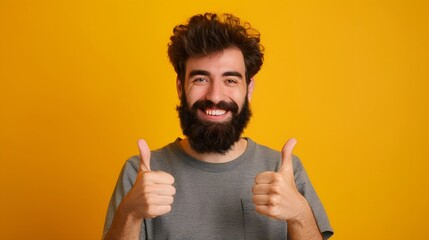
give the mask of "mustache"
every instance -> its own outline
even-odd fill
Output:
[[[233,113],[237,113],[238,111],[238,106],[235,102],[231,101],[232,102],[221,101],[217,103],[216,104],[209,100],[197,100],[192,106],[192,110],[195,111],[198,109],[204,111],[208,108],[215,108],[223,110],[232,112]]]

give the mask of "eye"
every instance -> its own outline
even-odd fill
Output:
[[[208,83],[208,79],[203,77],[198,77],[194,79],[191,81],[195,84],[202,85]]]
[[[234,79],[227,79],[226,78],[225,83],[230,86],[234,86],[234,85],[238,84],[238,80]]]

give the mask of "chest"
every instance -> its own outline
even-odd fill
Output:
[[[242,173],[234,171],[226,172],[204,172],[184,170],[172,173],[175,178],[176,193],[172,207],[172,211],[168,214],[154,219],[146,220],[146,224],[145,229],[150,239],[284,239],[286,227],[284,222],[274,220],[259,214],[255,211],[252,201],[252,190],[255,174],[247,172]]]

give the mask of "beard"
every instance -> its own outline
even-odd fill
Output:
[[[238,105],[234,102],[228,102],[222,101],[216,104],[208,100],[200,100],[196,102],[190,108],[187,102],[185,94],[182,94],[181,101],[181,105],[176,108],[178,112],[183,134],[188,137],[191,148],[198,153],[216,153],[225,154],[240,138],[250,119],[252,114],[250,108],[247,96],[246,97],[240,113]],[[207,108],[215,108],[232,112],[232,118],[225,122],[216,122],[204,120],[198,117],[198,109],[205,113]]]

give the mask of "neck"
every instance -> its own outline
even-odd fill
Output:
[[[180,144],[182,148],[183,148],[185,152],[194,158],[204,162],[213,163],[223,163],[231,161],[243,154],[247,146],[247,140],[242,138],[238,141],[234,143],[234,144],[229,151],[223,154],[219,153],[199,153],[197,152],[190,146],[189,141],[187,138],[180,140]]]

